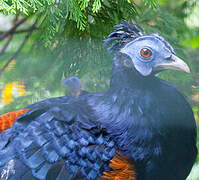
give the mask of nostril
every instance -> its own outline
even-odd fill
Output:
[[[167,60],[172,61],[176,61],[170,57],[172,57],[172,54],[164,58]]]

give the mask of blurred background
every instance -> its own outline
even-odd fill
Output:
[[[66,91],[61,81],[70,76],[76,76],[80,78],[84,89],[90,91],[97,92],[107,90],[109,83],[109,76],[112,64],[112,55],[108,54],[106,49],[104,48],[103,41],[112,30],[114,25],[119,24],[124,19],[130,21],[134,20],[148,33],[155,32],[160,34],[172,44],[178,56],[185,60],[191,68],[191,74],[187,74],[179,72],[169,71],[161,73],[158,76],[177,85],[180,90],[184,92],[192,106],[197,123],[199,123],[199,1],[195,0],[133,0],[27,0],[2,0],[0,7],[0,115],[4,113],[22,108],[27,105],[47,98],[64,95]],[[188,180],[199,180],[199,156],[190,176]]]

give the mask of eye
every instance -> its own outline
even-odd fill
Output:
[[[140,53],[142,57],[147,58],[149,58],[152,54],[151,50],[147,48],[142,48],[144,49],[141,49]]]

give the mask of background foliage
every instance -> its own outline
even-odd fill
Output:
[[[91,91],[103,91],[108,88],[109,80],[109,75],[112,63],[112,55],[109,55],[103,45],[103,41],[112,30],[114,25],[119,24],[124,19],[131,21],[134,20],[147,32],[155,32],[165,37],[175,48],[177,54],[188,62],[193,73],[187,74],[170,71],[161,73],[159,76],[178,85],[181,90],[186,94],[193,108],[197,122],[199,122],[199,24],[198,19],[199,13],[199,3],[195,0],[160,0],[156,2],[155,0],[49,0],[0,0],[0,92],[1,98],[0,109],[0,114],[17,109],[19,109],[37,101],[54,96],[64,95],[65,90],[61,82],[64,78],[75,75],[82,79],[84,89]],[[199,165],[196,164],[190,179],[199,179]]]

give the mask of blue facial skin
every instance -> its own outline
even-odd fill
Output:
[[[163,38],[158,36],[159,35],[147,35],[149,36],[145,36],[138,38],[137,38],[124,46],[120,51],[122,53],[126,54],[132,59],[134,66],[139,73],[144,76],[146,76],[150,75],[153,71],[154,66],[161,63],[171,61],[171,58],[172,54],[176,54],[175,53],[173,49]],[[140,53],[143,48],[146,48],[150,50],[151,52],[151,56],[147,58],[142,57]]]

